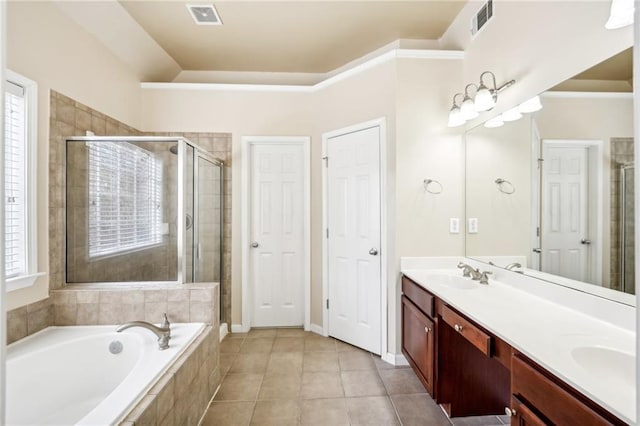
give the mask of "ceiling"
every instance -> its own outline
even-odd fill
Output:
[[[569,91],[592,92],[633,92],[633,46],[599,63],[550,89],[552,91]]]
[[[131,16],[183,70],[285,72],[308,73],[326,73],[398,39],[438,40],[467,1],[458,0],[422,1],[226,1],[214,3],[224,26],[197,26],[186,8],[187,1],[164,1],[131,0],[119,2]],[[187,2],[194,5],[200,2]]]

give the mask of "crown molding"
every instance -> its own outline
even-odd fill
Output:
[[[236,91],[269,92],[310,93],[316,92],[362,72],[395,59],[426,59],[449,60],[460,60],[464,58],[464,52],[451,50],[394,49],[326,78],[313,85],[280,85],[262,84],[198,83],[178,83],[174,82],[166,83],[142,82],[141,89],[187,90],[208,91]],[[332,75],[331,71],[327,75]]]

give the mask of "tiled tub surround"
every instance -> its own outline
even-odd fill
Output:
[[[132,410],[121,425],[126,426],[148,425],[175,426],[196,426],[204,414],[212,397],[218,388],[221,380],[219,364],[219,327],[206,327],[202,334],[194,341],[172,366],[157,382],[140,402]]]
[[[173,364],[201,334],[205,327],[202,323],[187,324],[173,324],[169,348],[160,352],[154,335],[142,328],[132,328],[117,334],[115,325],[101,326],[52,327],[10,346],[7,351],[7,424],[66,424],[107,425],[122,421],[165,372],[171,371],[192,382],[192,378],[183,376],[188,370],[180,374],[181,366]],[[216,368],[214,362],[203,365],[199,364],[208,380],[207,367]],[[195,349],[202,360],[208,348],[203,347]],[[113,342],[120,342],[121,352],[114,351]],[[216,345],[209,349],[217,350]]]
[[[167,313],[170,322],[202,322],[219,328],[219,285],[215,283],[192,284],[181,286],[169,286],[142,284],[136,288],[135,283],[127,283],[125,288],[117,289],[115,285],[70,285],[64,289],[51,291],[54,304],[54,325],[94,325],[121,324],[128,321],[143,320],[154,323],[161,322],[163,313]]]
[[[64,95],[52,90],[50,100],[49,169],[49,246],[50,290],[64,289],[66,282],[65,272],[66,234],[66,161],[65,148],[66,138],[72,136],[85,136],[88,130],[99,136],[179,136],[187,138],[224,162],[224,174],[223,197],[224,202],[223,221],[223,250],[221,290],[223,320],[229,324],[231,319],[231,149],[231,133],[178,133],[142,132],[97,111]]]
[[[7,344],[10,344],[35,333],[44,329],[53,324],[54,314],[54,309],[52,299],[48,297],[47,298],[25,306],[11,310],[7,312]]]
[[[624,421],[633,424],[636,416],[635,387],[635,374],[631,371],[624,375],[624,380],[615,379],[615,370],[623,371],[634,366],[623,363],[611,364],[612,371],[608,372],[606,364],[599,363],[599,371],[582,367],[570,354],[579,347],[596,347],[611,348],[635,358],[635,307],[622,304],[508,271],[469,259],[457,258],[402,258],[401,263],[402,273],[447,303],[575,389]],[[452,274],[458,276],[463,275],[455,266],[461,260],[480,269],[492,272],[488,285],[475,284],[471,289],[465,290],[439,283],[434,276]]]

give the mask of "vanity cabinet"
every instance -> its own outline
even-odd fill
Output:
[[[511,400],[512,426],[537,425],[553,424],[558,425],[588,425],[592,426],[605,425],[625,425],[621,421],[577,392],[531,361],[517,353],[512,356],[511,381],[512,395]]]
[[[408,279],[403,278],[403,295],[401,299],[402,307],[402,352],[431,396],[435,398],[435,345],[436,321],[433,317],[434,297],[429,293]]]

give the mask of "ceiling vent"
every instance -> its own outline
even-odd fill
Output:
[[[212,4],[207,5],[201,4],[187,4],[186,6],[197,25],[222,25],[222,22],[216,10]]]
[[[472,18],[471,27],[471,32],[472,36],[476,36],[476,35],[488,22],[492,18],[493,14],[493,6],[492,4],[493,0],[488,0],[481,8],[477,14]]]

